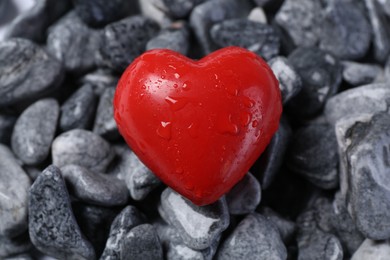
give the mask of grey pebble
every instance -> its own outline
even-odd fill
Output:
[[[248,16],[248,20],[257,22],[261,23],[266,24],[268,23],[266,14],[262,7],[256,7],[252,9]]]
[[[99,69],[97,70],[84,75],[80,80],[80,85],[84,85],[88,84],[91,85],[96,95],[101,96],[105,90],[107,88],[116,86],[118,81],[118,77],[114,75],[107,69]]]
[[[387,240],[383,241],[375,241],[370,239],[366,239],[354,254],[351,259],[352,260],[365,260],[370,259],[381,260],[385,260],[389,259],[390,251],[390,241]]]
[[[5,260],[34,260],[31,255],[27,254],[21,254],[17,255],[14,255],[10,257],[5,258]]]
[[[93,121],[96,109],[97,101],[97,97],[91,84],[85,84],[77,90],[62,104],[61,109],[61,113],[59,122],[59,126],[62,131],[66,131],[77,128],[82,129],[88,129],[91,125]]]
[[[257,207],[260,203],[261,197],[261,189],[260,184],[256,178],[249,172],[226,194],[226,200],[230,214],[235,215],[241,215],[248,214],[254,212]]]
[[[142,15],[151,19],[160,25],[161,29],[167,27],[173,22],[170,16],[169,15],[169,11],[163,0],[138,0],[138,2]]]
[[[293,114],[302,117],[311,117],[320,112],[327,99],[338,91],[339,85],[341,81],[342,68],[338,60],[330,54],[315,48],[297,48],[294,52],[289,55],[288,59],[301,77],[303,85],[302,90],[291,101],[290,99],[289,108]]]
[[[2,62],[0,69],[0,107],[9,105],[28,100],[34,100],[46,94],[55,90],[61,84],[63,77],[63,69],[61,63],[52,57],[45,51],[33,42],[25,39],[14,38],[12,39],[0,42],[0,59]]]
[[[109,140],[117,140],[120,136],[114,117],[113,105],[113,101],[115,93],[115,88],[110,87],[105,89],[100,98],[99,103],[97,108],[95,120],[93,128],[93,132]]]
[[[156,260],[163,259],[163,252],[161,244],[156,231],[152,225],[148,224],[142,224],[135,227],[128,232],[124,238],[121,249],[121,259],[126,260],[140,259],[147,260]]]
[[[364,57],[370,46],[372,35],[371,26],[365,15],[354,1],[329,1],[324,12],[324,20],[321,26],[319,48],[328,52],[341,59],[355,60]]]
[[[383,71],[381,67],[375,64],[368,64],[348,61],[344,61],[343,63],[342,61],[343,73],[343,79],[350,84],[354,86],[360,86],[372,83],[378,79],[382,75]]]
[[[278,260],[287,259],[287,252],[277,229],[274,225],[261,215],[257,213],[253,213],[246,216],[220,246],[216,259],[226,260],[231,259],[273,259]]]
[[[14,155],[12,153],[7,146],[0,144],[0,213],[0,237],[5,236],[16,236],[23,232],[27,229],[27,216],[28,190],[31,184],[30,180],[24,171],[20,166]]]
[[[58,60],[62,61],[66,70],[73,73],[79,74],[94,69],[96,62],[96,54],[99,48],[100,36],[98,32],[91,29],[81,21],[79,17],[74,12],[70,12],[49,28],[47,40],[47,48]]]
[[[157,49],[169,49],[180,53],[186,55],[188,52],[190,46],[189,37],[190,32],[186,23],[182,22],[175,22],[168,28],[161,30],[159,34],[149,40],[146,46],[146,50]]]
[[[61,168],[62,174],[67,184],[71,194],[77,198],[87,203],[109,207],[123,205],[128,201],[128,191],[126,185],[121,181],[113,176],[111,176],[96,172],[92,172],[85,168],[77,165],[67,165]]]
[[[189,20],[190,21],[190,25],[195,35],[203,50],[204,54],[207,54],[215,50],[217,47],[211,39],[210,32],[210,28],[216,23],[221,22],[225,20],[234,18],[247,17],[250,11],[251,6],[247,0],[240,1],[230,0],[211,0],[203,3],[195,7],[191,13]]]
[[[215,24],[211,29],[210,33],[213,40],[219,47],[236,46],[240,46],[256,53],[266,60],[268,60],[279,54],[280,43],[279,36],[273,28],[272,26],[249,20],[245,18],[243,19],[237,19],[225,20],[220,23]]]
[[[278,230],[281,238],[284,243],[287,244],[291,241],[295,234],[296,230],[296,226],[295,222],[292,221],[278,214],[278,213],[267,207],[265,207],[261,209],[259,213],[276,227],[277,227]]]
[[[11,143],[10,142],[13,129],[15,123],[17,118],[16,117],[16,116],[0,113],[0,143],[7,144]]]
[[[194,7],[208,0],[163,0],[164,3],[168,10],[170,15],[175,18],[184,18],[190,14]]]
[[[52,154],[53,164],[60,167],[70,164],[74,164],[82,166],[94,172],[104,172],[114,156],[113,150],[111,148],[109,143],[99,136],[89,131],[80,129],[75,129],[64,133],[55,138],[52,145]]]
[[[122,244],[125,238],[126,234],[133,228],[144,223],[145,223],[145,216],[133,206],[129,205],[121,211],[121,212],[115,219],[112,223],[110,230],[109,237],[108,237],[104,251],[100,259],[103,260],[111,260],[120,259]]]
[[[60,1],[54,0],[35,0],[33,7],[29,10],[21,14],[13,20],[6,33],[6,37],[11,38],[19,37],[22,38],[29,39],[36,42],[44,42],[46,35],[46,30],[49,25],[62,16],[65,12],[71,8],[70,0],[64,0]],[[1,2],[7,2],[7,0]]]
[[[84,22],[90,26],[95,27],[101,27],[125,17],[129,15],[136,7],[135,1],[119,0],[112,0],[108,1],[102,0],[72,0],[73,5],[77,14]]]
[[[107,25],[103,30],[102,40],[100,42],[101,65],[102,65],[118,72],[123,72],[130,63],[145,50],[147,42],[158,32],[159,26],[151,19],[141,16],[133,16]]]
[[[11,139],[11,143],[12,149],[19,159],[20,158],[26,165],[35,165],[43,162],[49,155],[51,144],[54,138],[57,127],[57,125],[59,114],[59,103],[54,99],[51,98],[47,99],[43,99],[36,102],[31,105],[20,115],[15,124]]]
[[[165,221],[171,225],[178,231],[184,242],[188,247],[199,250],[205,249],[211,246],[214,241],[220,237],[221,233],[229,226],[229,214],[225,199],[223,198],[212,204],[205,206],[197,206],[181,196],[169,188],[166,188],[161,195],[161,201],[159,207],[160,214]]]
[[[24,253],[31,249],[32,245],[29,239],[27,232],[26,233],[26,234],[19,235],[15,237],[0,236],[0,258],[3,259],[8,259],[15,255]]]
[[[29,232],[32,243],[41,251],[46,254],[55,257],[65,259],[95,259],[95,252],[91,245],[83,236],[73,214],[68,193],[66,189],[65,183],[61,175],[61,171],[56,167],[52,165],[43,171],[31,187],[29,195]]]
[[[390,23],[384,13],[382,8],[379,5],[379,1],[369,0],[364,0],[368,12],[368,16],[372,27],[373,35],[373,44],[374,56],[377,61],[384,63],[389,55],[390,53],[390,31],[387,29],[390,27]]]
[[[349,121],[339,122],[336,126],[336,132],[338,140],[341,166],[342,181],[341,190],[342,194],[345,199],[348,210],[355,222],[359,231],[367,238],[377,240],[390,239],[390,203],[388,199],[390,195],[390,190],[389,181],[385,173],[389,170],[388,154],[389,156],[390,115],[385,112],[374,115],[359,118],[350,118]]]
[[[310,124],[297,130],[293,137],[290,145],[290,149],[287,161],[288,167],[293,171],[301,175],[314,185],[323,189],[332,189],[337,187],[339,183],[338,162],[338,155],[336,135],[332,126],[328,124]]]
[[[279,87],[281,92],[283,105],[286,104],[289,100],[295,96],[301,91],[302,87],[302,82],[301,78],[297,72],[291,64],[286,58],[282,56],[278,56],[268,61],[268,63],[279,82]]]

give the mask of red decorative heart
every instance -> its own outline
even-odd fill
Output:
[[[228,47],[217,51],[198,61],[193,61],[171,50],[153,50],[145,53],[134,61],[126,70],[119,81],[114,100],[115,118],[120,132],[130,146],[144,164],[148,167],[166,184],[198,205],[205,205],[214,202],[231,189],[247,172],[266,147],[278,127],[282,107],[278,82],[266,62],[251,52],[238,47]]]

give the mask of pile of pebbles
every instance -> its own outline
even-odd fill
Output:
[[[249,259],[354,259],[390,259],[390,0],[155,0],[27,0],[29,8],[20,9],[13,0],[1,0],[0,8],[0,259]],[[126,145],[118,132],[113,116],[112,100],[118,78],[129,63],[147,49],[168,48],[197,59],[219,48],[230,45],[242,46],[262,56],[269,64],[279,80],[284,106],[280,127],[266,150],[243,179],[225,196],[212,205],[197,207],[160,182]]]

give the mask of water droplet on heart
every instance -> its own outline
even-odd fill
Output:
[[[165,101],[169,104],[171,109],[175,111],[181,110],[181,109],[185,107],[188,102],[187,101],[185,98],[175,98],[168,96],[165,99]]]
[[[188,182],[185,182],[184,186],[186,187],[184,188],[190,191],[193,191],[194,189],[194,185],[191,181],[187,181]]]
[[[165,79],[165,76],[163,75],[161,75],[161,79]]]
[[[239,90],[235,87],[229,86],[231,87],[226,87],[225,89],[228,93],[229,94],[233,96],[237,96],[239,92]]]
[[[232,116],[230,113],[227,117],[223,117],[218,121],[217,126],[218,131],[223,134],[227,134],[236,135],[239,133],[239,129],[237,125],[232,122]]]
[[[251,114],[246,112],[241,112],[240,115],[240,122],[242,126],[246,126],[250,123],[251,119]]]
[[[184,171],[182,167],[178,167],[175,169],[175,173],[178,174],[182,174],[183,172]]]
[[[180,78],[180,74],[176,73],[174,75],[176,79],[179,79]]]
[[[254,102],[249,98],[245,97],[243,100],[243,104],[248,108],[252,108],[254,106]]]
[[[189,84],[190,83],[187,82],[183,83],[182,88],[185,90],[189,90],[190,89]]]
[[[174,84],[173,86],[175,89],[178,88],[178,84]]]
[[[159,127],[157,128],[156,133],[161,137],[167,140],[170,140],[171,136],[171,133],[172,123],[170,122],[161,121]]]
[[[146,86],[144,85],[142,85],[142,89],[146,89]]]
[[[258,125],[258,121],[256,120],[255,119],[252,123],[252,127],[257,127]]]
[[[190,136],[194,138],[197,138],[199,135],[198,129],[196,125],[193,123],[191,123],[187,128]]]

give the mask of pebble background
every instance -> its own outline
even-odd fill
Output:
[[[340,260],[390,260],[390,0],[82,0],[25,0],[0,0],[0,259],[28,260],[35,259],[143,259],[191,259]],[[112,101],[118,77],[131,61],[147,49],[168,48],[197,59],[219,48],[237,44],[261,55],[269,64],[280,82],[284,111],[279,129],[264,153],[253,166],[247,176],[220,200],[208,206],[198,207],[162,184],[125,144],[119,134],[113,117]]]

